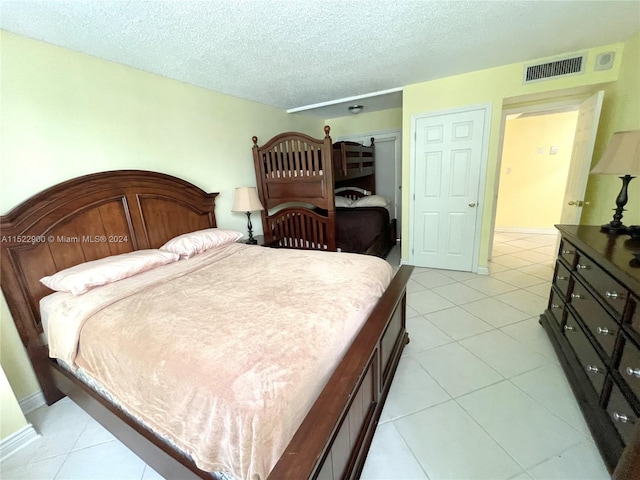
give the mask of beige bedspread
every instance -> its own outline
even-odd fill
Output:
[[[228,472],[238,479],[265,479],[297,429],[379,297],[390,282],[392,271],[388,263],[375,257],[342,253],[287,250],[234,244],[95,289],[79,297],[64,294],[51,305],[47,330],[51,356],[60,358],[73,367],[79,366],[102,384],[134,416],[189,454],[202,470]]]

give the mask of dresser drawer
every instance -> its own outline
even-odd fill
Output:
[[[637,423],[637,416],[616,384],[614,384],[612,388],[609,400],[607,406],[607,412],[612,420],[614,425],[619,433],[625,445],[630,443],[633,436],[635,426]]]
[[[576,320],[571,313],[568,313],[566,324],[564,327],[564,334],[571,346],[584,370],[596,391],[599,396],[602,390],[607,371],[605,364],[588,339]]]
[[[618,370],[626,383],[634,393],[636,397],[640,397],[640,350],[636,344],[627,337],[625,336],[623,351]]]
[[[560,243],[559,254],[558,256],[566,261],[571,268],[573,268],[575,262],[577,251],[574,245],[564,239],[562,239]]]
[[[553,287],[550,293],[550,297],[549,301],[548,308],[552,316],[558,325],[559,327],[562,323],[564,314],[564,305],[563,296],[559,294]]]
[[[553,280],[553,283],[558,289],[562,293],[565,300],[569,292],[570,276],[570,271],[561,263],[557,261],[555,273]]]
[[[571,304],[580,317],[583,323],[597,341],[608,356],[611,357],[614,349],[619,328],[617,323],[595,299],[580,282],[576,281],[573,286],[573,290],[571,294],[569,303]]]
[[[626,300],[628,293],[625,287],[611,277],[593,261],[587,257],[579,254],[577,263],[575,269],[577,276],[583,279],[596,292],[600,299],[613,308],[618,315],[618,321],[624,311]]]

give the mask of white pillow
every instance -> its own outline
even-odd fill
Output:
[[[338,207],[351,207],[353,202],[354,201],[346,197],[338,195],[336,195],[335,198],[335,206]]]
[[[188,233],[176,237],[170,240],[161,247],[160,250],[172,252],[177,254],[182,258],[190,258],[195,255],[210,249],[233,243],[244,236],[241,232],[216,228],[212,228]]]
[[[390,203],[389,199],[383,196],[379,195],[370,195],[359,198],[352,203],[352,207],[389,207]]]
[[[51,276],[47,276],[40,279],[43,284],[52,290],[71,293],[75,295],[80,295],[95,287],[111,283],[159,266],[177,261],[181,258],[177,254],[154,249],[136,251],[128,253],[106,257],[101,259],[87,262],[62,270]]]

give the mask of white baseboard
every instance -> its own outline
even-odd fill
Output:
[[[532,228],[516,227],[512,228],[508,227],[496,227],[494,231],[497,233],[518,233],[535,235],[538,234],[556,234],[559,232],[554,228]]]
[[[482,275],[489,275],[490,272],[489,271],[488,267],[480,267],[479,265],[477,272],[477,274]]]
[[[26,415],[31,412],[40,407],[47,405],[43,394],[40,390],[34,393],[23,398],[19,401],[19,405],[24,415]]]
[[[4,460],[11,455],[27,445],[39,437],[39,435],[30,423],[29,424],[11,435],[3,439],[0,443],[0,461]]]

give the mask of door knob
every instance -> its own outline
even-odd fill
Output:
[[[471,207],[475,207],[476,206],[476,202],[470,202],[468,205]]]

